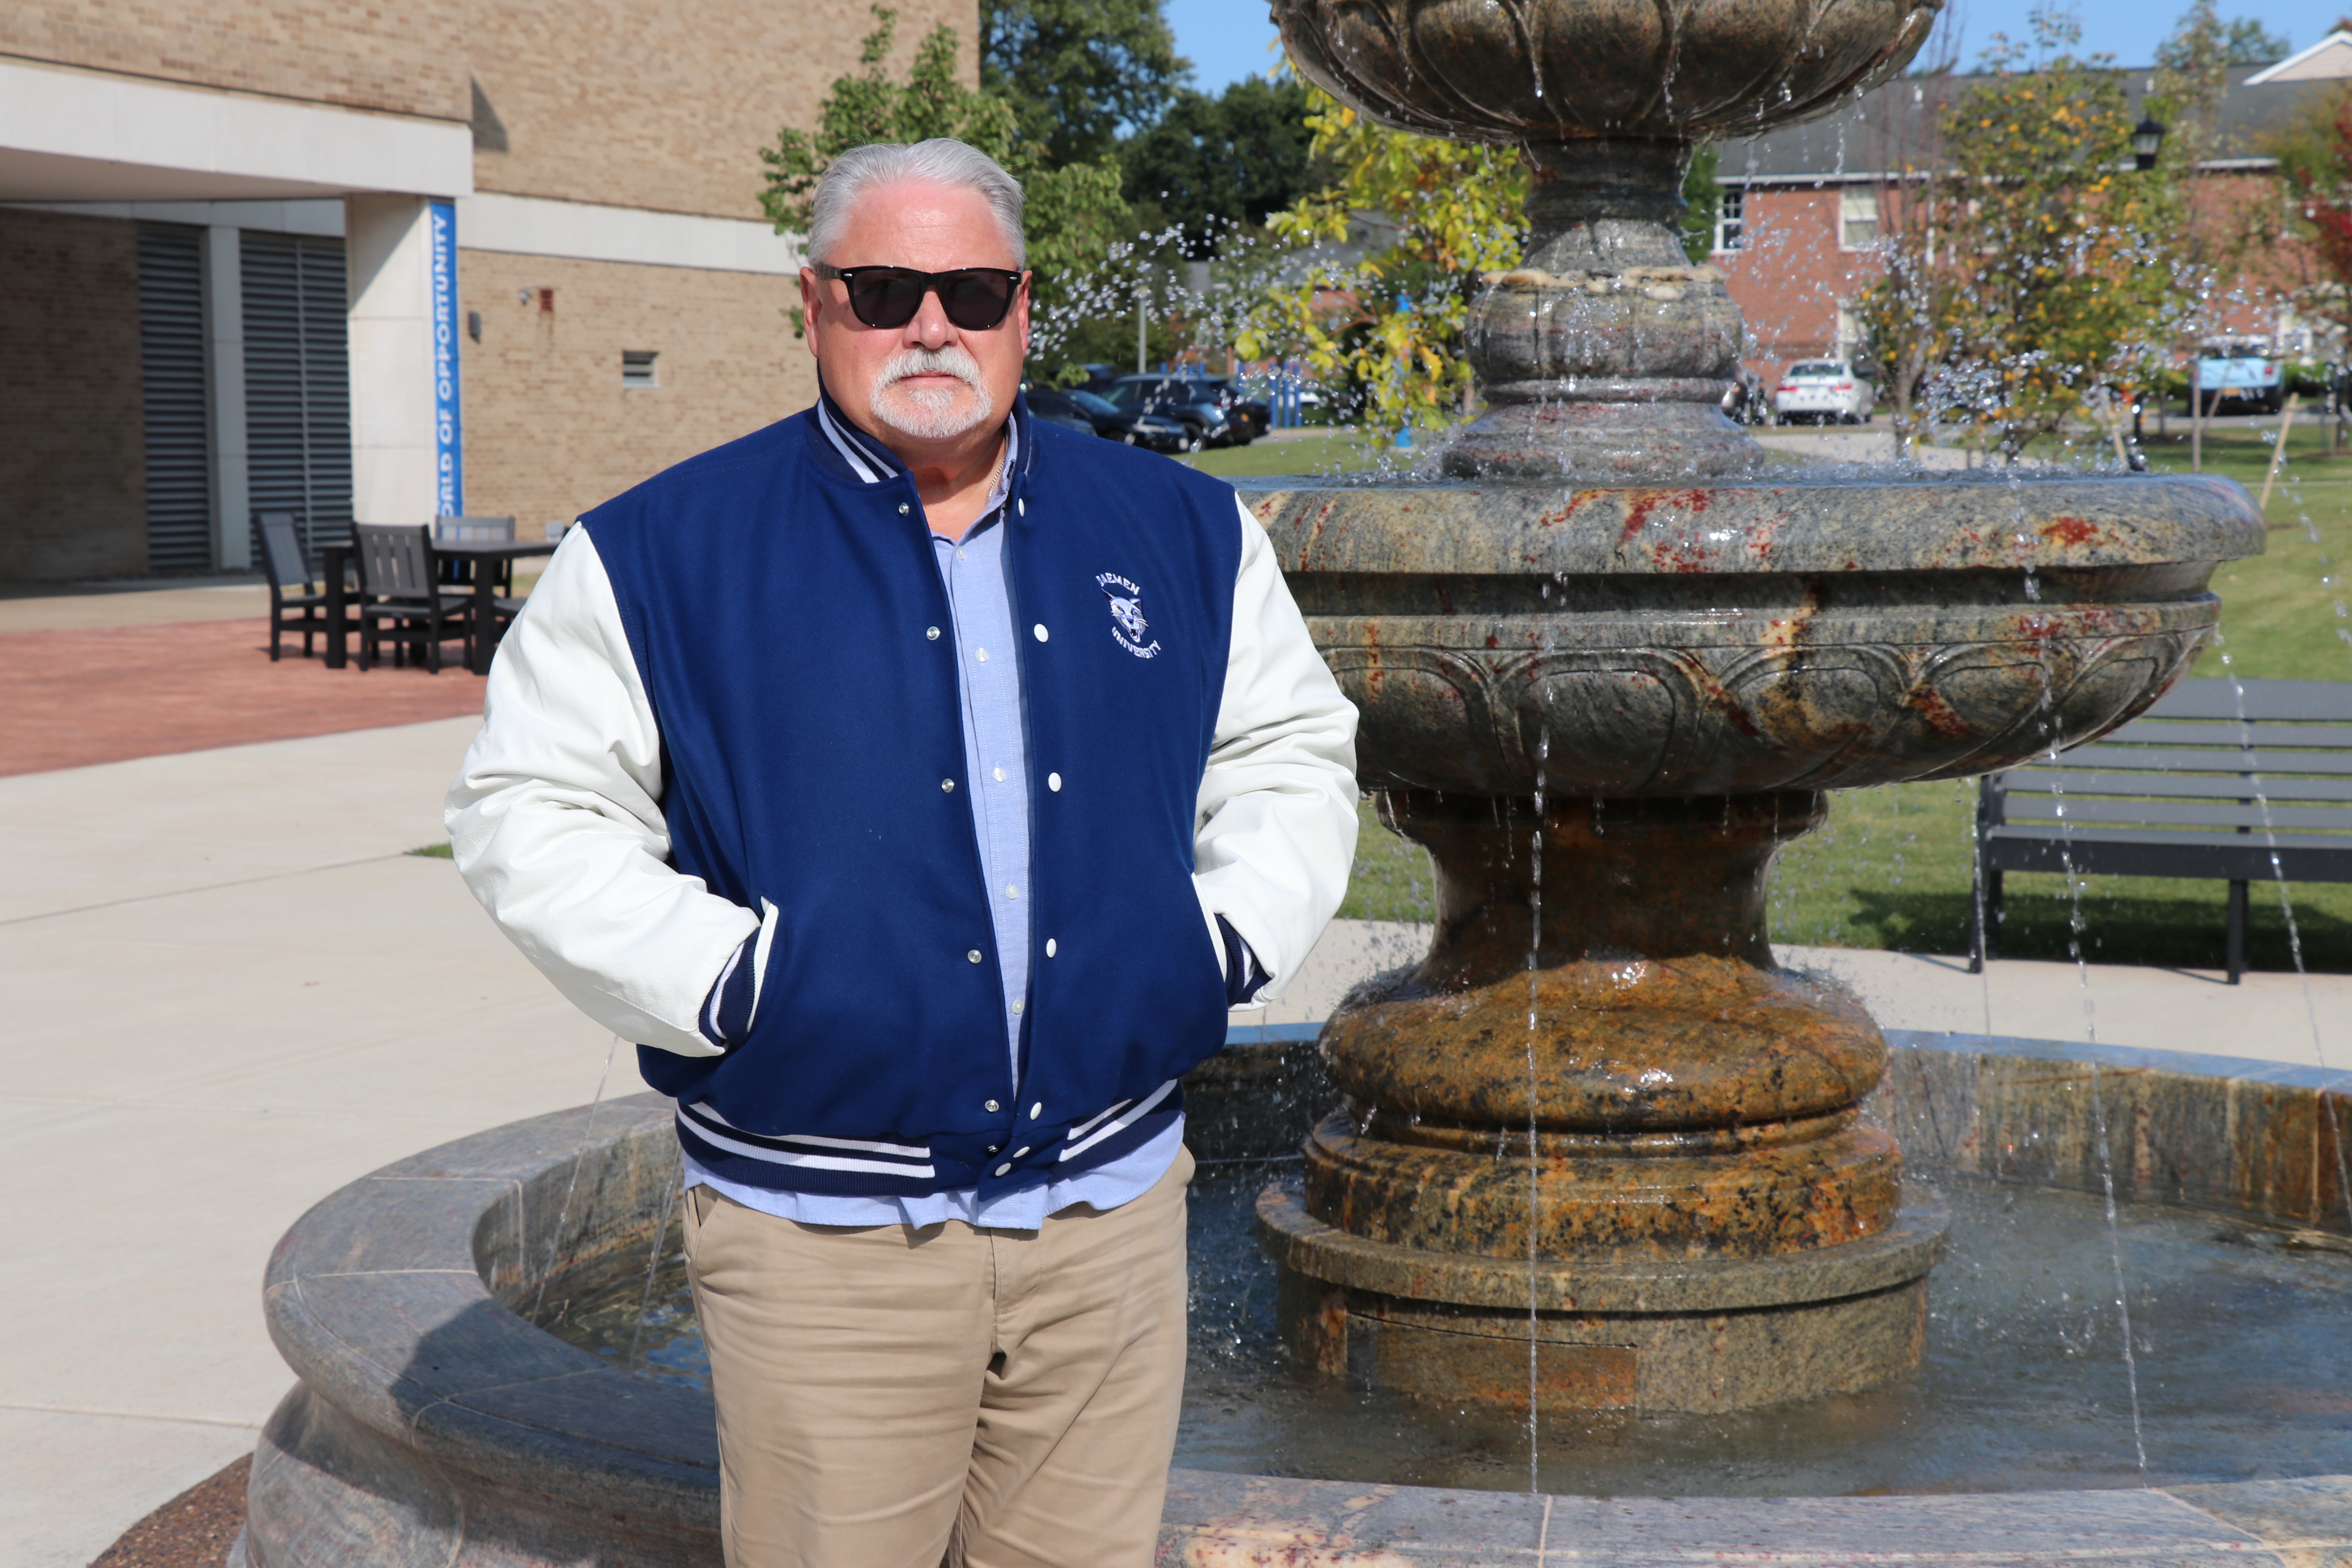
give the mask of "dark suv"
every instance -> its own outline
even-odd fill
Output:
[[[1187,428],[1189,447],[1249,444],[1259,428],[1243,411],[1232,405],[1240,402],[1222,383],[1208,379],[1160,374],[1123,376],[1101,394],[1116,405],[1172,418]]]

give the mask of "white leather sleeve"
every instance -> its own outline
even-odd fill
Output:
[[[695,1057],[719,1054],[698,1028],[698,1015],[712,984],[746,937],[761,927],[760,918],[673,868],[661,802],[661,742],[605,571],[587,529],[569,531],[501,644],[487,685],[484,722],[446,798],[445,816],[458,871],[500,929],[572,1003],[626,1040]]]
[[[1227,918],[1271,978],[1257,1000],[1272,1000],[1291,982],[1344,896],[1353,860],[1358,827],[1354,748],[1357,717],[1318,652],[1285,583],[1264,528],[1236,497],[1244,545],[1236,580],[1228,669],[1195,820],[1195,879],[1205,911]]]

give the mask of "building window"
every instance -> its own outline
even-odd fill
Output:
[[[1842,247],[1852,249],[1865,248],[1874,244],[1878,237],[1879,211],[1877,192],[1874,187],[1851,185],[1842,188],[1840,195],[1840,225]]]
[[[656,374],[656,351],[624,351],[622,356],[622,383],[625,388],[652,388],[658,384]]]
[[[1748,247],[1744,224],[1745,186],[1726,185],[1721,188],[1713,249],[1719,253],[1743,250]]]

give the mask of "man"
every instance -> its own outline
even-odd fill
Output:
[[[725,1550],[737,1566],[1140,1568],[1150,1560],[1176,1427],[1185,1351],[1181,1073],[1222,1046],[1226,1011],[1291,979],[1341,897],[1354,847],[1353,712],[1315,653],[1261,530],[1227,487],[1162,458],[1030,421],[1017,395],[1030,319],[1018,184],[960,142],[845,153],[817,189],[801,289],[822,391],[815,408],[688,461],[587,514],[562,544],[505,643],[447,816],[459,868],[499,924],[577,1005],[639,1047],[646,1080],[677,1100],[690,1267],[718,1404]]]

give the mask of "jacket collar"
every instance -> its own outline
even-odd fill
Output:
[[[886,446],[856,426],[822,387],[812,422],[812,445],[822,461],[842,477],[870,484],[885,483],[903,473],[903,464]],[[1029,417],[1024,397],[1017,393],[1006,421],[1010,449],[1005,479],[1026,474],[1034,462],[1034,442],[1029,439]]]

